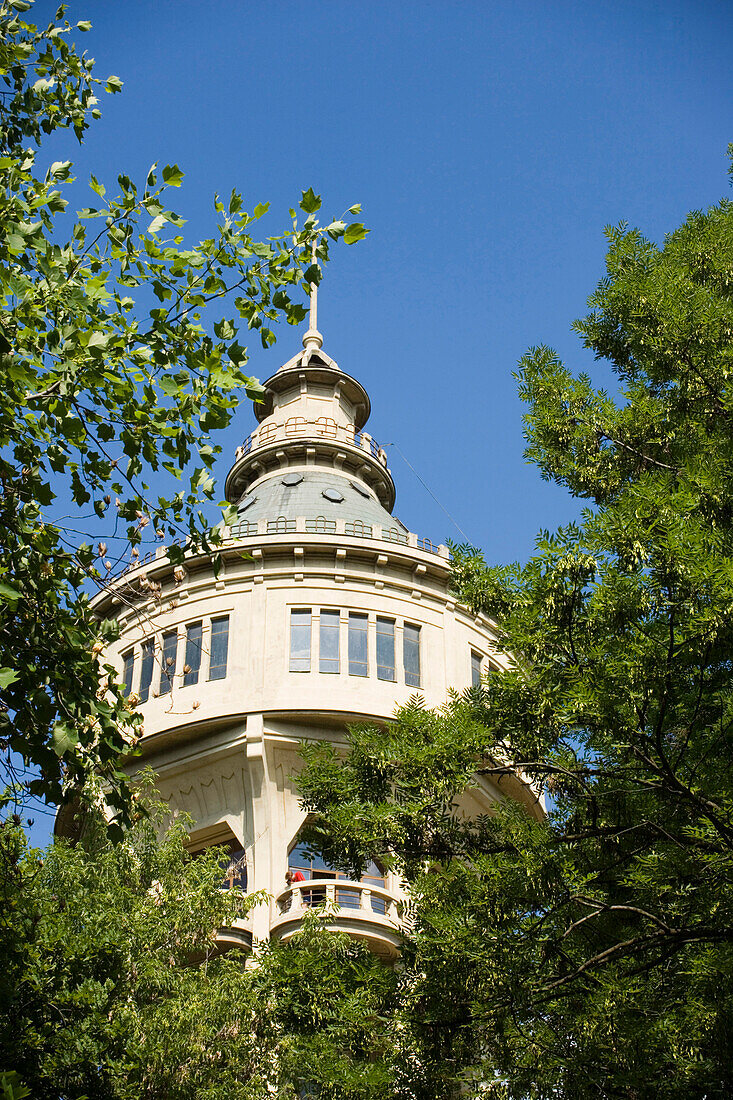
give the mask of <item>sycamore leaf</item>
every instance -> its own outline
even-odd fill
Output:
[[[312,188],[302,192],[302,197],[299,205],[304,212],[308,214],[317,212],[321,206],[321,197],[315,194]]]
[[[0,668],[0,689],[6,689],[19,678],[19,673],[15,670],[7,668]]]
[[[359,223],[353,223],[346,227],[344,234],[345,243],[349,245],[357,242],[365,238],[369,230],[365,228],[363,224]]]

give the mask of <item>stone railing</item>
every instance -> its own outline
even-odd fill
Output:
[[[223,530],[224,542],[222,549],[229,543],[245,539],[284,534],[310,534],[337,535],[375,540],[414,548],[447,560],[451,554],[446,545],[433,543],[429,538],[420,537],[398,526],[384,527],[374,524],[364,524],[361,520],[347,521],[320,516],[314,518],[278,516],[251,521],[243,520]],[[114,571],[110,570],[104,579],[106,584],[119,580],[132,570],[167,557],[167,546],[158,546]],[[176,540],[176,545],[184,545],[183,540]]]
[[[321,417],[315,420],[308,420],[303,417],[294,416],[283,423],[266,422],[250,434],[236,450],[235,457],[238,462],[255,448],[262,447],[275,442],[320,441],[335,441],[367,452],[383,466],[387,468],[387,456],[385,451],[368,432],[357,432],[353,425],[339,425],[330,417]]]
[[[375,540],[415,548],[445,559],[449,558],[449,550],[445,545],[435,544],[428,538],[420,537],[397,525],[389,527],[355,521],[347,521],[323,516],[313,517],[293,517],[280,516],[269,518],[261,518],[256,521],[243,520],[225,529],[225,537],[230,540],[296,533],[309,534],[340,535]]]
[[[294,917],[311,908],[323,905],[337,909],[337,916],[348,917],[352,916],[367,917],[389,925],[396,929],[400,929],[400,905],[389,891],[376,885],[340,879],[323,879],[300,882],[289,887],[276,898],[277,916]]]

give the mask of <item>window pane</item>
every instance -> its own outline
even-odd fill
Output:
[[[184,672],[184,687],[198,683],[201,660],[202,634],[202,622],[188,624],[186,631],[186,641],[185,664],[188,670]]]
[[[139,695],[142,702],[147,701],[149,696],[150,686],[152,681],[154,652],[154,639],[149,639],[143,643],[142,650],[141,675]]]
[[[134,650],[130,650],[123,655],[124,665],[124,684],[123,693],[126,697],[130,695],[132,690],[134,667]]]
[[[378,617],[376,621],[377,661],[377,674],[379,679],[393,681],[395,680],[395,640],[394,633],[395,625],[394,620],[384,619]]]
[[[164,634],[163,639],[160,682],[159,692],[161,695],[171,691],[172,683],[175,672],[177,649],[177,632],[174,631]]]
[[[420,686],[420,627],[405,623],[403,630],[403,657],[405,677],[405,684],[412,686]]]
[[[350,612],[348,630],[348,647],[349,675],[368,676],[368,615]]]
[[[229,617],[227,616],[211,620],[211,634],[209,680],[218,680],[226,677],[228,652]]]
[[[311,610],[291,610],[290,659],[289,670],[296,672],[310,672],[311,631]]]
[[[320,673],[339,673],[339,646],[340,624],[340,611],[328,610],[321,610],[320,615],[320,636],[319,669]]]
[[[481,682],[481,671],[482,659],[481,655],[473,651],[471,653],[471,666],[472,686],[478,686]]]

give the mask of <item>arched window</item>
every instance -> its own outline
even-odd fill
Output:
[[[188,853],[194,858],[215,847],[219,848],[223,851],[220,863],[223,872],[222,889],[240,888],[244,892],[247,888],[247,873],[246,852],[241,846],[241,842],[236,839],[229,827],[223,824],[212,830],[206,830],[207,839],[202,842],[203,838],[196,841],[194,833]]]

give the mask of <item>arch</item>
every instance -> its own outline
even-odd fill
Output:
[[[272,441],[276,437],[277,431],[277,425],[271,422],[260,426],[257,433],[257,440],[259,445],[264,445]]]
[[[295,531],[295,519],[290,519],[285,516],[281,515],[273,520],[268,520],[267,525],[267,534],[273,534],[287,533]]]
[[[290,436],[301,435],[305,433],[307,426],[307,422],[305,418],[301,416],[295,416],[288,419],[285,423],[285,429],[286,435]]]
[[[373,529],[371,525],[365,523],[360,519],[345,523],[345,534],[365,538],[371,538],[373,534]]]
[[[247,885],[247,864],[246,851],[229,826],[222,821],[218,825],[201,831],[197,837],[196,831],[191,834],[188,850],[193,859],[214,847],[222,849],[222,857],[219,862],[223,872],[222,889],[230,889],[237,887],[246,893]]]
[[[306,519],[306,530],[311,533],[325,533],[332,534],[336,532],[336,521],[332,519],[328,519],[322,515],[312,519]]]
[[[336,438],[337,432],[337,425],[335,420],[331,417],[321,416],[315,422],[315,426],[317,433],[321,436],[329,438]]]

